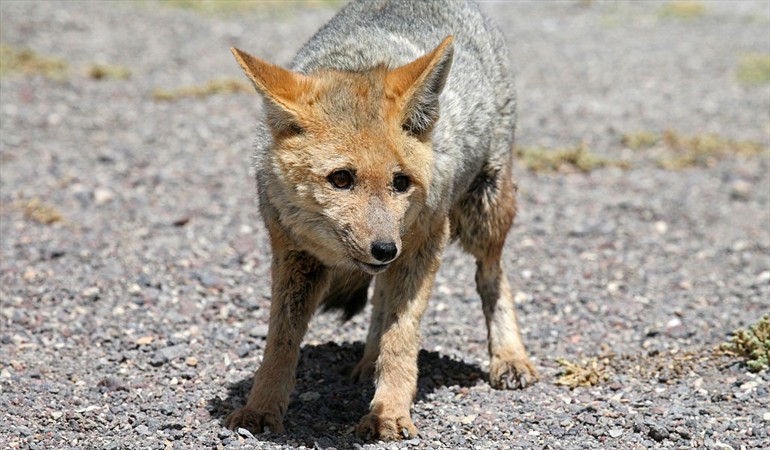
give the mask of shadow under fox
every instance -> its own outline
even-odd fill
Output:
[[[413,436],[418,432],[410,417],[410,407],[416,390],[420,319],[426,307],[445,246],[453,239],[477,259],[476,282],[487,324],[490,359],[490,385],[499,389],[524,387],[538,379],[536,370],[529,360],[520,337],[511,289],[502,266],[501,251],[516,212],[515,187],[511,173],[516,98],[507,71],[508,58],[501,35],[473,3],[437,0],[355,1],[347,5],[301,49],[288,71],[234,48],[232,53],[265,100],[266,124],[259,132],[256,159],[260,206],[272,247],[272,300],[266,349],[245,406],[227,417],[227,427],[283,432],[282,422],[294,384],[300,344],[316,307],[344,309],[347,318],[364,307],[370,282],[374,281],[372,317],[363,356],[351,374],[356,380],[374,379],[375,391],[368,414],[361,419],[356,432],[363,437],[390,440]]]

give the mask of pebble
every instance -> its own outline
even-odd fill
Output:
[[[268,324],[257,324],[249,330],[249,336],[254,337],[264,338],[267,336],[268,330]]]
[[[237,433],[241,436],[248,439],[253,439],[255,438],[253,434],[247,429],[243,428],[237,428]]]
[[[735,200],[743,201],[747,201],[750,199],[753,186],[752,184],[744,180],[736,180],[731,184],[730,189],[730,197]]]
[[[106,204],[110,202],[114,199],[114,194],[111,190],[104,188],[97,188],[94,192],[94,201],[97,206],[101,206]]]
[[[247,356],[251,351],[252,350],[252,346],[248,344],[245,344],[238,346],[235,350],[236,355],[242,358]]]
[[[136,339],[135,343],[140,346],[144,346],[148,345],[154,341],[154,337],[149,335],[145,336],[143,336]]]
[[[187,350],[187,345],[182,344],[166,347],[157,351],[156,351],[154,355],[150,361],[150,364],[154,366],[160,366],[170,361],[180,357],[184,355]]]
[[[95,286],[91,286],[81,291],[81,296],[87,299],[92,300],[98,299],[100,294],[100,288]]]
[[[658,442],[660,442],[669,437],[669,431],[664,427],[652,424],[650,427],[648,434],[651,438]]]
[[[311,402],[320,399],[321,395],[317,392],[309,391],[310,392],[305,392],[299,395],[300,400],[304,402]]]

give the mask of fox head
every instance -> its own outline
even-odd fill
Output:
[[[392,69],[383,65],[361,72],[323,70],[306,75],[283,69],[236,49],[231,49],[236,59],[264,99],[267,123],[273,138],[262,169],[269,172],[270,182],[264,185],[264,194],[278,211],[279,220],[310,252],[329,265],[360,269],[370,274],[382,273],[402,252],[402,242],[426,201],[432,180],[433,156],[430,138],[439,113],[438,102],[452,63],[453,48],[451,35],[431,52],[403,66]]]

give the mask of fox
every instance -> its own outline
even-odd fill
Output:
[[[253,432],[285,433],[283,421],[294,385],[302,338],[316,309],[341,310],[344,320],[352,317],[372,302],[371,319],[362,357],[350,373],[355,381],[374,381],[375,391],[368,410],[355,430],[362,439],[398,440],[418,435],[409,411],[417,390],[420,325],[445,248],[454,240],[476,259],[475,281],[488,330],[489,382],[494,389],[521,389],[538,381],[538,371],[528,357],[518,325],[511,288],[503,266],[502,250],[517,211],[515,183],[512,176],[516,99],[503,35],[473,2],[456,0],[354,0],[347,4],[302,47],[286,69],[232,47],[231,52],[263,100],[265,118],[257,132],[255,161],[259,209],[267,230],[272,251],[270,316],[263,361],[255,373],[245,406],[232,412],[223,422],[229,429],[245,428]]]

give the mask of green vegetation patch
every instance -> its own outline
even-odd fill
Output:
[[[606,367],[595,358],[587,361],[582,361],[575,363],[562,359],[555,360],[563,369],[555,383],[561,385],[573,388],[581,386],[588,387],[597,385],[607,380],[610,377]]]
[[[253,92],[253,86],[239,79],[231,78],[213,79],[203,85],[196,85],[186,86],[176,89],[166,90],[168,89],[156,89],[153,93],[154,100],[170,101],[185,97],[194,97],[201,98],[217,94],[224,94],[242,92]]]
[[[567,172],[590,172],[596,169],[611,166],[628,168],[628,162],[606,159],[591,153],[583,143],[574,147],[551,150],[540,148],[516,148],[516,159],[527,169],[533,172],[540,173]]]
[[[4,44],[0,44],[0,75],[12,74],[17,73],[31,75],[41,75],[53,79],[61,80],[66,78],[67,74],[68,64],[63,60],[57,58],[41,55],[29,49],[20,49]]]
[[[751,86],[756,85],[760,85],[770,83],[770,54],[756,53],[746,53],[741,56],[737,71],[737,79],[742,84]]]
[[[131,72],[129,68],[122,66],[103,64],[94,64],[89,67],[87,72],[89,77],[97,80],[110,79],[114,79],[123,80],[131,78]]]
[[[48,225],[53,223],[62,221],[63,217],[56,209],[51,206],[45,204],[38,198],[36,197],[23,204],[23,209],[25,217],[39,223]]]
[[[622,143],[628,148],[635,150],[654,149],[660,154],[656,161],[658,166],[667,170],[680,170],[692,167],[710,167],[719,161],[735,155],[744,156],[749,156],[767,153],[768,149],[756,142],[731,140],[713,134],[690,136],[685,136],[671,130],[667,130],[661,134],[642,132],[627,134],[622,137]]]
[[[691,0],[676,0],[667,3],[658,10],[658,16],[683,19],[691,19],[703,16],[707,13],[707,8],[704,2]]]
[[[739,329],[734,332],[730,340],[721,346],[721,349],[732,355],[742,358],[750,371],[755,372],[770,369],[770,314],[765,314],[758,322],[746,329]]]

